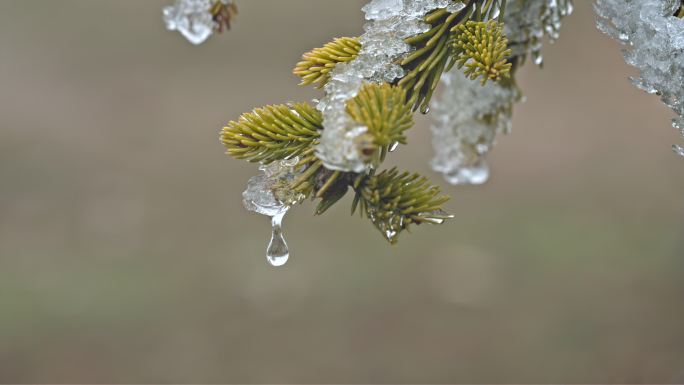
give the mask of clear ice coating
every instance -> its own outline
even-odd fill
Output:
[[[337,64],[331,73],[331,78],[325,87],[325,96],[316,106],[323,114],[324,129],[316,153],[327,169],[355,172],[361,172],[369,169],[368,158],[362,153],[359,139],[368,129],[356,123],[346,112],[346,102],[356,96],[364,82],[378,83],[391,82],[405,75],[401,66],[396,63],[413,49],[403,39],[428,31],[429,27],[423,20],[423,16],[434,9],[447,8],[454,12],[466,7],[461,1],[449,0],[372,0],[363,7],[368,22],[364,27],[365,32],[361,37],[362,48],[357,58],[350,62]]]
[[[489,82],[483,87],[479,81],[469,80],[460,69],[455,68],[443,75],[442,81],[444,89],[440,97],[433,102],[433,115],[436,120],[432,127],[434,155],[431,165],[434,170],[443,174],[450,184],[482,184],[488,180],[489,170],[485,157],[494,145],[497,134],[510,132],[511,126],[511,114],[512,104],[519,99],[519,92],[514,85],[503,85],[497,82]]]
[[[289,188],[289,183],[293,181],[299,174],[295,168],[300,158],[296,157],[288,160],[275,161],[267,165],[260,165],[261,174],[253,177],[249,180],[247,188],[243,193],[243,204],[247,210],[271,217],[272,227],[272,237],[267,249],[267,261],[274,266],[283,266],[289,258],[289,251],[282,232],[282,221],[285,215],[292,206],[301,202],[305,197]]]
[[[193,44],[201,44],[212,34],[216,26],[216,24],[210,11],[213,5],[216,1],[220,1],[227,5],[233,0],[176,0],[174,5],[163,7],[163,18],[166,24],[167,29],[172,30],[177,30],[189,41]]]
[[[481,86],[479,82],[467,79],[460,70],[454,69],[442,76],[442,93],[433,100],[433,115],[435,122],[432,127],[434,155],[431,165],[434,170],[442,173],[447,181],[452,184],[483,184],[489,179],[489,167],[486,161],[486,157],[495,144],[495,140],[498,134],[510,132],[512,126],[511,117],[513,104],[522,98],[514,83],[504,81]],[[573,12],[573,6],[571,0],[508,0],[504,18],[505,30],[513,56],[526,57],[531,55],[535,64],[541,65],[543,60],[541,55],[542,41],[545,34],[552,41],[558,38],[561,25],[561,18]]]
[[[673,121],[673,125],[684,135],[684,74],[684,20],[674,16],[681,4],[679,0],[595,0],[595,9],[598,15],[597,28],[625,45],[623,52],[626,62],[640,70],[640,76],[631,79],[635,86],[649,93],[659,95],[664,103],[671,108],[679,117]],[[674,146],[675,153],[684,156],[681,146]]]

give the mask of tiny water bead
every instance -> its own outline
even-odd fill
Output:
[[[280,267],[287,263],[289,256],[289,250],[282,231],[282,221],[286,213],[284,212],[276,215],[271,218],[272,224],[272,234],[270,242],[267,249],[267,259],[270,264],[275,267]]]
[[[680,117],[681,118],[675,119],[673,119],[672,126],[679,131],[682,136],[684,137],[684,119]],[[684,157],[684,147],[677,145],[673,145],[673,149],[675,153],[683,157]]]

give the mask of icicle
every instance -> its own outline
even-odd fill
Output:
[[[289,189],[288,185],[299,173],[294,169],[299,161],[298,157],[288,160],[276,161],[269,164],[260,166],[261,174],[251,178],[246,189],[243,193],[243,203],[246,209],[270,217],[272,226],[272,236],[267,249],[267,261],[274,266],[282,266],[289,260],[289,250],[282,232],[282,220],[291,207],[305,199],[303,195]]]

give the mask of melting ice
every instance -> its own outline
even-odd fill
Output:
[[[296,157],[288,160],[276,161],[269,164],[260,166],[261,174],[253,177],[249,180],[247,188],[243,193],[243,205],[250,211],[271,217],[272,233],[271,239],[267,248],[267,261],[274,266],[282,266],[289,260],[289,252],[287,244],[283,236],[282,225],[283,218],[290,208],[304,199],[303,195],[292,191],[288,186],[299,173],[294,169],[300,159]]]
[[[167,29],[172,30],[177,30],[189,41],[193,44],[201,44],[212,34],[216,26],[216,24],[210,11],[213,5],[218,0],[176,0],[174,5],[163,7],[163,18],[166,24]],[[219,0],[228,5],[232,0]]]

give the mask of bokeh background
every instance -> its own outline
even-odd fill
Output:
[[[340,382],[361,383],[684,382],[684,162],[669,149],[679,138],[670,126],[671,112],[655,98],[632,88],[626,77],[634,72],[622,61],[618,45],[595,30],[590,1],[577,0],[576,14],[566,21],[560,41],[545,48],[546,68],[525,67],[518,78],[528,100],[516,108],[514,134],[501,138],[491,157],[492,182],[480,187],[449,187],[426,165],[431,155],[429,118],[420,117],[410,136],[410,144],[391,156],[389,163],[427,174],[453,197],[446,207],[457,216],[445,226],[417,228],[391,248],[368,222],[349,215],[349,196],[323,217],[313,217],[310,202],[287,216],[284,229],[293,255],[288,266],[277,270],[266,264],[264,253],[270,232],[268,219],[243,210],[240,194],[256,166],[226,158],[217,136],[222,124],[259,105],[316,98],[318,91],[300,87],[289,71],[302,53],[335,37],[362,32],[361,0],[242,0],[235,28],[197,48],[163,27],[160,13],[164,0],[0,0],[0,382],[13,383],[191,383]]]

